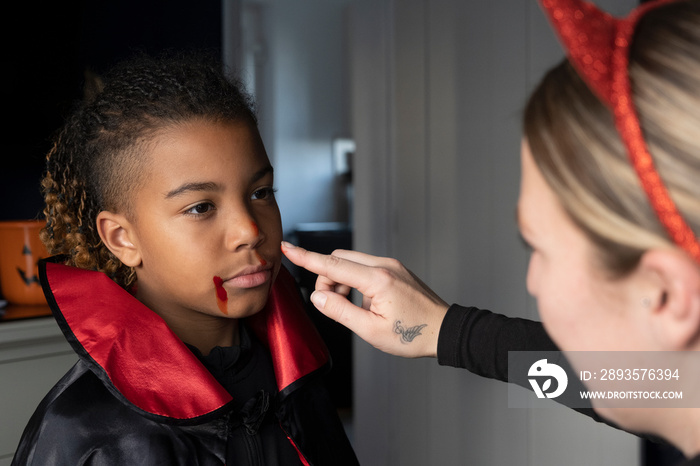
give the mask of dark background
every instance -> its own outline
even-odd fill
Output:
[[[101,74],[118,61],[138,52],[156,53],[172,49],[198,49],[221,54],[221,0],[188,1],[184,0],[130,0],[52,1],[41,0],[17,5],[7,4],[4,9],[6,57],[3,61],[2,84],[2,101],[5,105],[4,143],[0,158],[0,220],[40,218],[43,207],[40,186],[45,156],[51,145],[51,140],[75,101],[81,97],[86,73]]]

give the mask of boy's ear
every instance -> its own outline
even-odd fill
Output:
[[[651,277],[651,293],[649,297],[651,333],[655,337],[660,348],[664,350],[680,351],[692,349],[700,340],[700,266],[686,254],[680,251],[667,249],[654,249],[648,251],[644,254],[640,263],[640,269]]]
[[[141,263],[141,258],[139,249],[136,242],[135,232],[131,223],[121,214],[117,214],[107,211],[101,211],[97,216],[96,222],[99,235],[102,241],[113,254],[125,265],[129,267],[138,267]]]

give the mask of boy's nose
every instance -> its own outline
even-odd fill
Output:
[[[228,226],[226,237],[226,249],[234,251],[244,248],[255,248],[263,241],[264,235],[261,231],[255,219],[251,215],[247,215],[243,218],[239,217]]]

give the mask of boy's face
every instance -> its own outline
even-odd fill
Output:
[[[192,121],[171,128],[158,135],[146,151],[146,181],[133,195],[132,240],[140,255],[140,265],[136,267],[137,279],[136,297],[162,316],[187,322],[196,317],[242,318],[260,311],[266,303],[270,289],[280,267],[282,230],[280,216],[273,192],[273,172],[257,129],[244,122],[215,123],[203,121]]]

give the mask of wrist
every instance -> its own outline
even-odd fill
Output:
[[[440,303],[431,314],[433,317],[429,332],[427,332],[429,337],[426,347],[425,357],[437,358],[438,354],[438,345],[442,324],[450,306],[445,303]]]

